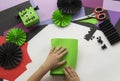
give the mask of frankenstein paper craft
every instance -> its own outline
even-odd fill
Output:
[[[62,13],[69,14],[74,14],[78,12],[78,10],[79,12],[82,6],[82,4],[80,0],[58,0],[57,4],[58,8]]]
[[[19,24],[21,22],[20,19],[16,18],[18,17],[18,12],[25,9],[30,7],[31,5],[29,1],[27,1],[25,2],[20,4],[5,10],[0,12],[0,19],[3,19],[1,20],[0,21],[0,35],[3,35],[3,32],[9,29],[17,24]],[[8,14],[9,12],[9,16]],[[13,3],[13,2],[12,1],[12,3]]]
[[[26,33],[20,28],[14,28],[10,30],[9,30],[6,36],[6,41],[8,42],[12,42],[20,46],[23,45],[23,44],[26,40]]]
[[[9,43],[6,43],[1,46],[0,47],[0,66],[6,69],[11,69],[16,67],[21,61],[22,57],[22,53],[21,48],[17,45],[13,43],[7,42]]]
[[[65,54],[67,55],[62,58],[63,61],[63,59],[67,61],[65,65],[58,68],[54,70],[51,70],[51,73],[49,74],[54,75],[63,75],[64,73],[63,72],[63,68],[66,66],[70,66],[75,69],[76,67],[77,58],[78,48],[78,40],[76,39],[69,39],[59,38],[55,38],[51,40],[51,45],[55,47],[57,47],[61,46],[65,48],[67,48],[68,52],[69,53]]]
[[[28,7],[30,8],[27,8],[19,12],[19,15],[24,25],[28,28],[32,26],[34,26],[34,25],[39,23],[39,18],[34,8],[32,7]]]
[[[69,25],[72,19],[72,16],[67,14],[63,14],[61,11],[57,10],[53,13],[52,18],[53,23],[59,27],[65,27]]]

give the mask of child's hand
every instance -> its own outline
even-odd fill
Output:
[[[66,76],[66,80],[69,81],[80,81],[80,79],[76,72],[70,67],[68,66],[69,67],[65,67],[64,72]]]
[[[54,48],[51,49],[49,54],[44,64],[47,68],[48,66],[48,69],[51,69],[49,70],[54,69],[66,63],[66,61],[65,60],[61,61],[60,62],[61,59],[67,52],[66,48],[65,48],[60,47],[56,49]]]

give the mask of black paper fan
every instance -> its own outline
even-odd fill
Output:
[[[21,61],[22,57],[22,53],[21,48],[17,45],[13,43],[9,42],[6,43],[0,46],[0,66],[6,69],[8,69],[15,68]]]
[[[74,14],[78,12],[78,10],[79,12],[82,6],[82,4],[80,0],[58,0],[57,4],[58,8],[62,13],[69,14]]]

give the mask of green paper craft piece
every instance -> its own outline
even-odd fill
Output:
[[[64,75],[63,70],[65,66],[71,66],[74,70],[76,67],[77,58],[78,50],[78,40],[76,39],[69,39],[59,38],[55,38],[51,40],[51,45],[57,48],[57,47],[61,46],[65,48],[67,48],[68,52],[61,60],[66,60],[67,61],[65,65],[62,66],[57,68],[58,69],[52,70],[51,70],[50,74],[53,75]]]
[[[79,20],[79,22],[84,22],[96,25],[96,23],[97,25],[99,21],[95,18],[88,18],[90,19]]]
[[[12,42],[18,45],[19,46],[23,45],[26,40],[26,34],[22,29],[18,28],[12,28],[14,29],[9,30],[6,36],[6,41],[8,42]]]
[[[26,8],[26,9],[21,11],[18,13],[22,21],[25,26],[26,28],[27,26],[27,28],[32,26],[38,23],[39,23],[39,18],[36,12],[33,7],[28,7],[30,8]]]
[[[69,25],[72,19],[72,16],[67,14],[63,14],[61,11],[57,10],[53,13],[52,18],[53,23],[59,27],[65,27]]]

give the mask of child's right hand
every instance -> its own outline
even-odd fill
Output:
[[[69,81],[80,81],[80,79],[76,72],[69,66],[67,67],[65,67],[64,72],[66,76],[66,80]]]
[[[61,58],[66,55],[68,51],[67,50],[67,49],[60,46],[61,47],[56,48],[56,49],[53,47],[50,52],[44,64],[49,70],[54,69],[66,63],[66,61],[65,60],[61,61]]]

